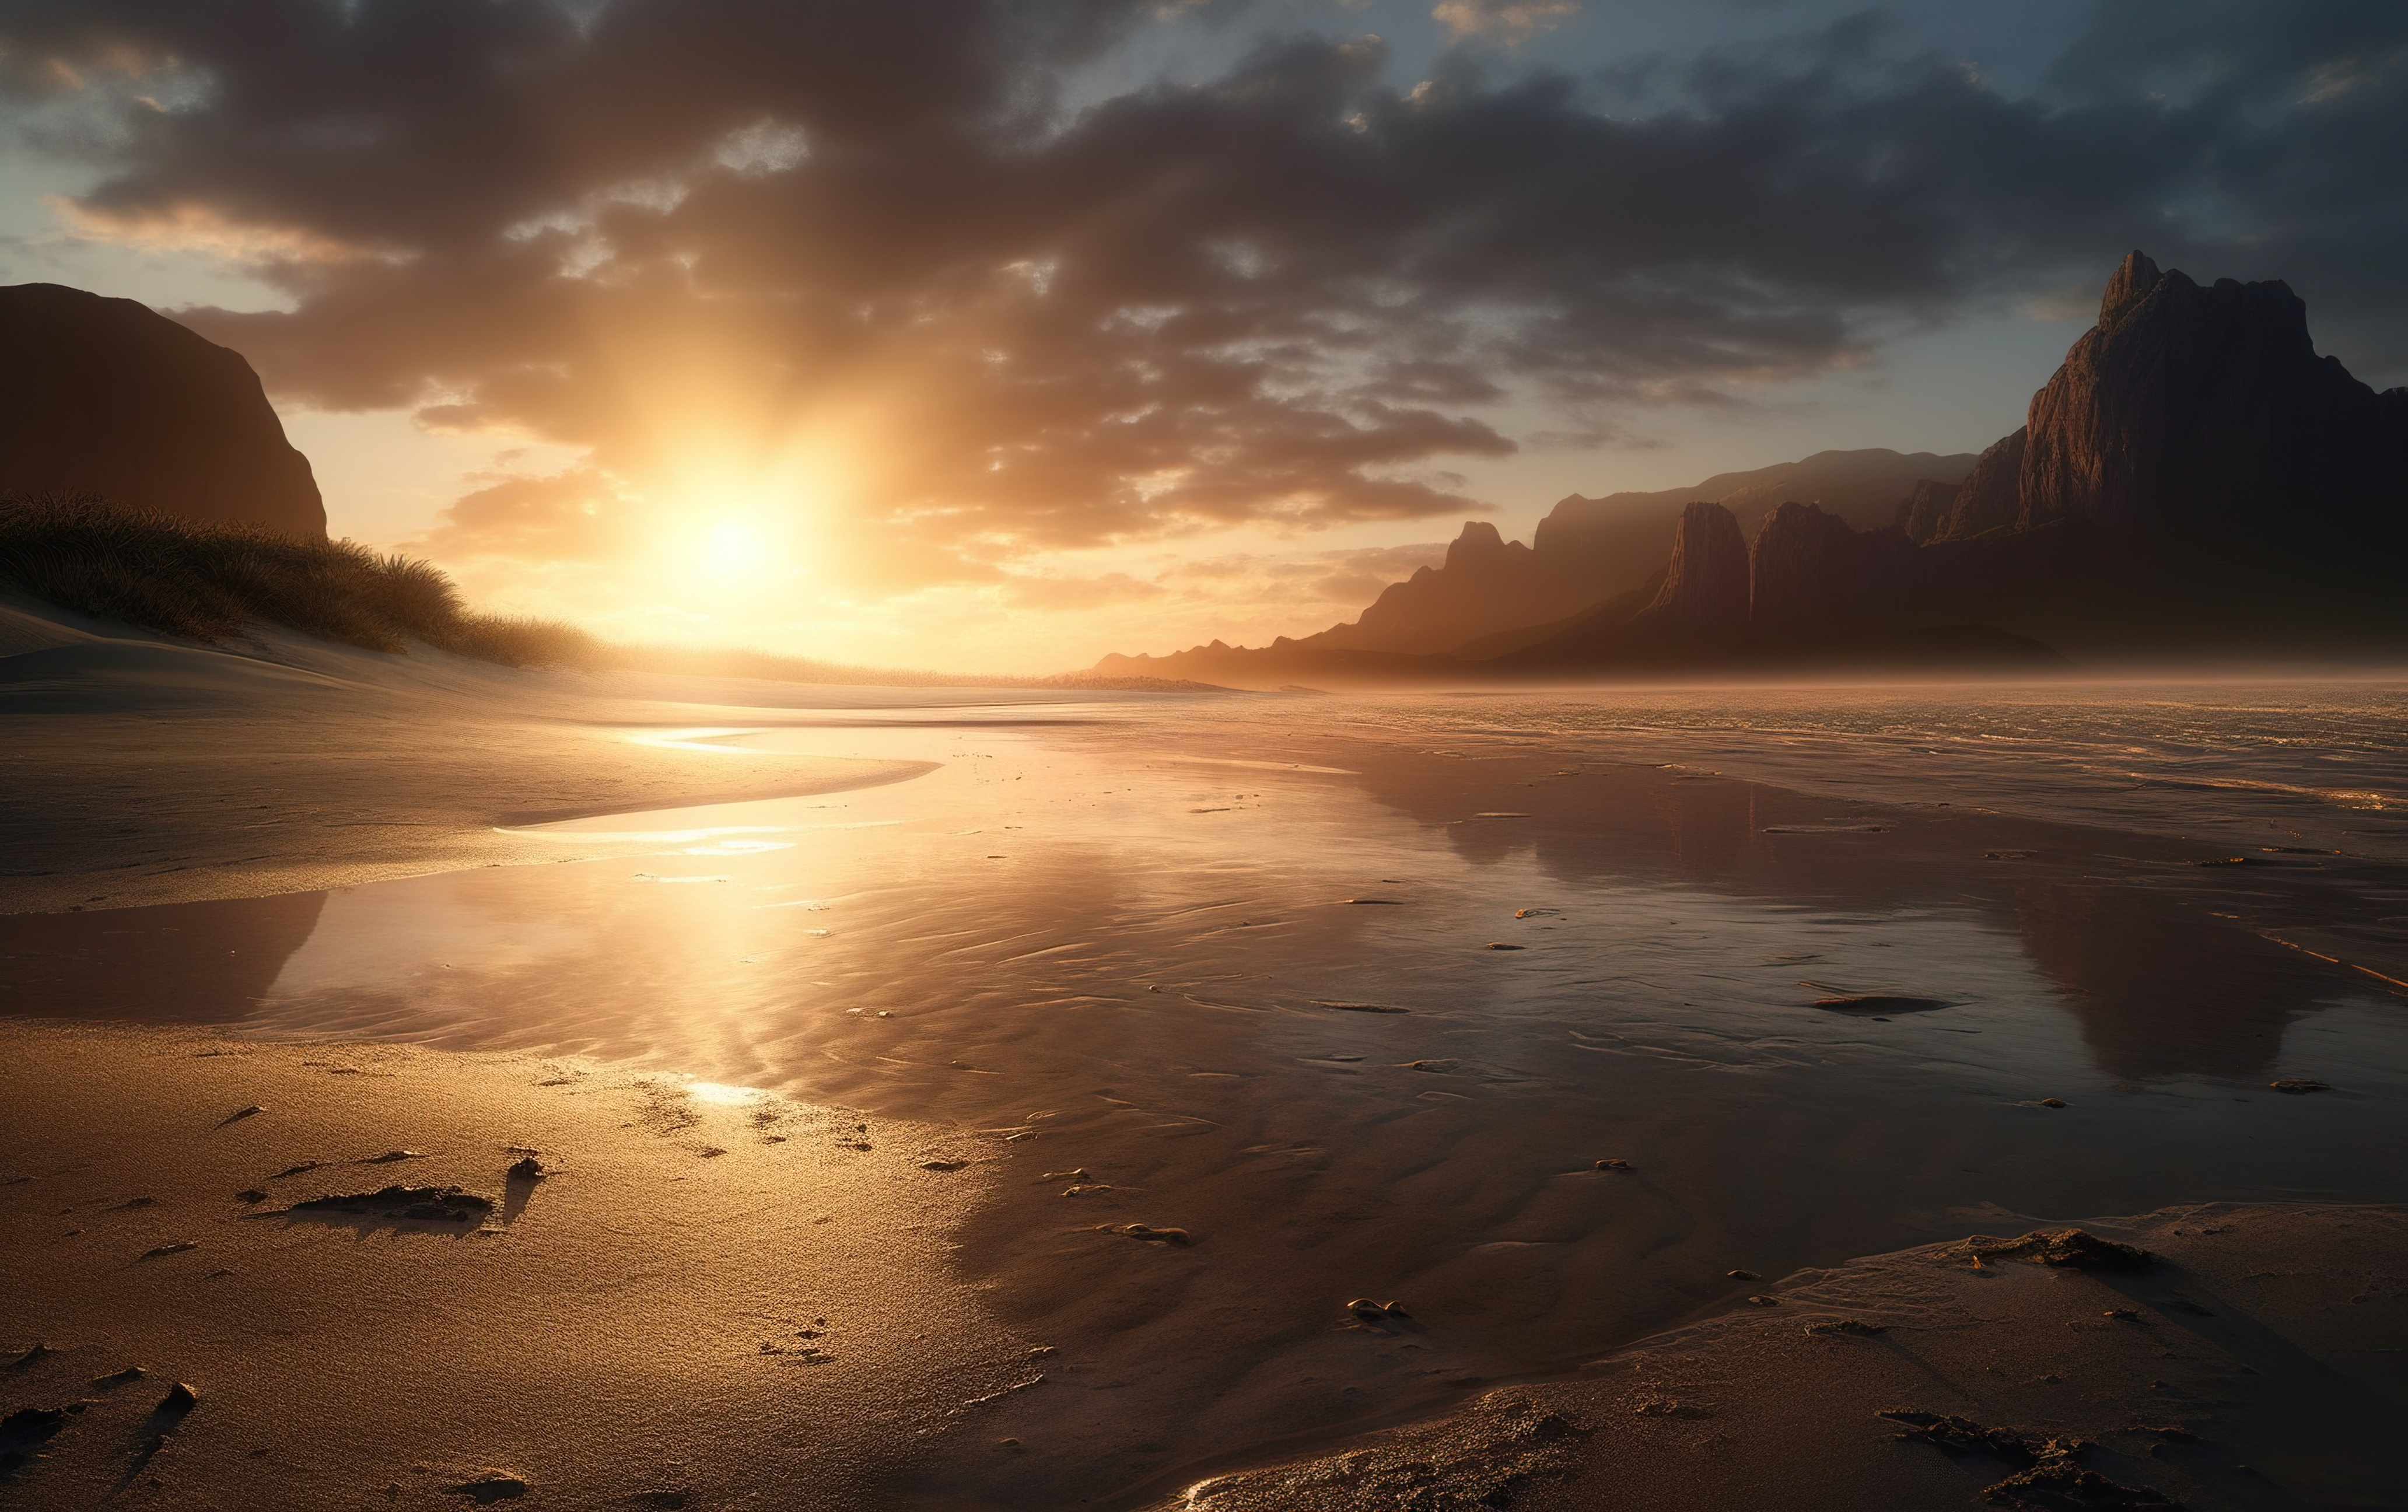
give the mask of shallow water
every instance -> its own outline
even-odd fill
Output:
[[[2408,976],[2408,753],[2398,685],[1237,699],[909,713],[802,727],[676,732],[708,745],[938,760],[927,777],[852,794],[569,822],[544,830],[601,860],[450,873],[320,895],[0,921],[9,1012],[220,1023],[259,1036],[383,1037],[601,1056],[985,1133],[1000,1180],[960,1252],[1000,1312],[1062,1346],[1055,1390],[998,1410],[1033,1449],[976,1481],[993,1505],[1121,1495],[1277,1437],[1440,1402],[1478,1382],[1554,1367],[1746,1295],[1743,1279],[1985,1227],[2219,1199],[2398,1200],[2408,1021],[2395,979]],[[1409,1329],[1346,1330],[1338,1304],[1365,1292],[1409,1303]],[[1935,999],[1929,1011],[1838,1013],[1815,1002],[1861,993]],[[1191,1229],[1184,1251],[1096,1233],[1128,1221]],[[959,1502],[968,1473],[933,1452],[921,1492]],[[2304,1075],[2335,1089],[2286,1096],[2267,1084]]]

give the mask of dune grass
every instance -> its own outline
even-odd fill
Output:
[[[354,541],[308,540],[249,526],[197,521],[161,511],[111,505],[91,497],[13,496],[0,498],[0,582],[77,612],[208,643],[224,643],[258,622],[285,626],[322,639],[390,653],[406,652],[413,641],[469,657],[514,667],[601,666],[610,659],[602,641],[564,623],[480,613],[467,608],[451,579],[429,562],[378,553]]]
[[[250,526],[198,521],[157,511],[112,505],[91,496],[0,495],[0,583],[76,612],[211,644],[224,643],[262,622],[384,653],[406,654],[414,643],[514,668],[652,671],[690,677],[730,677],[821,684],[1173,690],[1204,686],[1150,678],[1113,678],[1076,672],[1039,677],[861,668],[740,648],[646,647],[611,643],[563,622],[490,614],[468,609],[450,577],[427,561],[377,552],[353,541],[301,539]]]

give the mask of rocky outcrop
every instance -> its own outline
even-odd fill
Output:
[[[1768,516],[1750,550],[1749,629],[1761,636],[1822,635],[1882,621],[1897,612],[1909,595],[1916,548],[1897,526],[1877,531],[1857,531],[1842,520],[1813,506],[1784,501]]]
[[[1690,488],[1564,497],[1539,524],[1528,546],[1506,540],[1486,522],[1470,522],[1451,547],[1443,566],[1420,569],[1409,580],[1390,585],[1357,620],[1284,644],[1317,650],[1371,650],[1413,654],[1448,652],[1486,638],[1573,616],[1641,585],[1666,565],[1683,509],[1700,498],[1721,502],[1747,534],[1784,498],[1806,499],[1856,525],[1873,527],[1892,522],[1903,498],[1926,480],[1942,486],[1965,475],[1974,457],[1873,449],[1820,452],[1799,461],[1715,475]]]
[[[1747,627],[1750,598],[1749,548],[1733,514],[1718,503],[1699,501],[1686,505],[1678,523],[1665,583],[1640,617],[1651,630],[1676,630],[1698,638],[1735,635]]]
[[[1899,510],[1896,524],[1912,540],[1919,544],[1936,538],[1944,526],[1961,485],[1929,479],[1919,480]]]
[[[2303,302],[2282,281],[2243,283],[2227,279],[2204,289],[2177,270],[2163,271],[2136,250],[2107,284],[2097,325],[2079,339],[2029,408],[2016,519],[2019,527],[2078,515],[2116,529],[2262,528],[2307,512],[2399,507],[2403,495],[2408,393],[2377,394],[2313,347]]]
[[[2022,471],[2028,432],[2021,427],[1987,448],[1957,489],[1943,525],[1931,539],[1945,540],[1968,540],[1990,530],[2015,526],[2019,518]]]
[[[1440,654],[1496,631],[1564,617],[1590,605],[1600,597],[1580,562],[1561,558],[1542,560],[1527,544],[1504,540],[1493,523],[1471,520],[1450,545],[1442,566],[1421,568],[1409,580],[1390,584],[1356,621],[1288,643],[1329,650],[1376,650],[1412,654]]]
[[[308,459],[289,444],[257,377],[242,356],[131,300],[104,297],[66,287],[36,283],[0,288],[0,492],[99,495],[109,502],[150,507],[202,520],[250,523],[295,536],[323,539],[326,519]]]

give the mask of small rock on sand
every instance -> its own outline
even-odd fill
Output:
[[[198,1394],[191,1385],[179,1381],[174,1384],[163,1398],[155,1410],[162,1415],[179,1417],[189,1412],[198,1404]]]
[[[1945,1009],[1956,1005],[1948,1000],[1898,995],[1869,994],[1831,996],[1817,1000],[1813,1006],[1822,1010],[1862,1016],[1916,1013]]]
[[[2037,1105],[2049,1108],[2064,1108],[2071,1105],[2063,1100],[2053,1097],[2039,1099]]]
[[[424,1153],[408,1149],[394,1149],[374,1156],[363,1158],[359,1163],[389,1163],[416,1159],[425,1158]]]
[[[46,1443],[66,1426],[69,1414],[66,1410],[25,1407],[0,1418],[0,1474],[14,1472],[35,1458],[36,1447]]]
[[[512,1163],[506,1172],[507,1179],[523,1182],[530,1182],[543,1179],[547,1174],[540,1160],[530,1154]]]
[[[2303,1094],[2332,1089],[2328,1083],[2310,1078],[2283,1079],[2269,1084],[2272,1088],[2292,1094]]]
[[[1811,1335],[1844,1334],[1854,1336],[1872,1336],[1887,1332],[1885,1325],[1868,1323],[1858,1319],[1850,1318],[1833,1321],[1828,1320],[1806,1325],[1804,1332]]]
[[[183,1241],[171,1243],[156,1246],[143,1254],[140,1259],[146,1260],[188,1251],[199,1247],[197,1241]]]
[[[1490,950],[1503,951],[1508,950],[1521,950],[1526,948],[1522,944],[1507,943],[1490,942],[1484,947]]]
[[[1183,1246],[1193,1243],[1189,1231],[1180,1228],[1155,1228],[1145,1224],[1132,1223],[1120,1228],[1117,1231],[1137,1240]]]
[[[133,1364],[112,1374],[93,1377],[91,1384],[96,1387],[111,1387],[124,1385],[145,1377],[147,1374],[146,1368],[138,1364]]]
[[[1599,1171],[1624,1171],[1632,1169],[1630,1162],[1627,1159],[1612,1158],[1596,1159],[1593,1163],[1593,1169]]]
[[[267,1111],[264,1105],[252,1104],[238,1110],[221,1121],[220,1127],[263,1114]]]
[[[466,1497],[482,1505],[502,1500],[513,1500],[523,1496],[530,1488],[528,1482],[522,1477],[499,1472],[486,1472],[459,1484],[447,1488],[448,1493]]]
[[[922,1169],[933,1172],[947,1173],[959,1171],[967,1168],[970,1162],[961,1159],[934,1159],[922,1162]]]
[[[368,1193],[337,1194],[295,1203],[284,1212],[306,1217],[339,1213],[424,1222],[455,1223],[480,1222],[492,1212],[492,1201],[458,1188],[392,1186]]]
[[[1983,1235],[1972,1236],[1942,1253],[1967,1255],[1978,1264],[1987,1260],[2020,1259],[2048,1267],[2111,1271],[2145,1269],[2155,1263],[2155,1257],[2145,1250],[2094,1236],[2078,1228],[2035,1231],[2012,1241]]]
[[[254,1188],[246,1189],[235,1195],[237,1201],[246,1203],[253,1203],[264,1202],[268,1194],[263,1189]]]
[[[1742,1269],[1733,1269],[1725,1273],[1728,1278],[1752,1281],[1761,1279],[1759,1274]]]

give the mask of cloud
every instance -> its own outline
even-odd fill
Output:
[[[1084,611],[1158,597],[1165,591],[1158,585],[1119,572],[1086,578],[1020,576],[1007,580],[1000,590],[1003,600],[1014,607],[1050,611]]]
[[[1518,46],[1541,31],[1551,29],[1579,14],[1583,7],[1578,0],[1443,0],[1430,12],[1455,40],[1475,37],[1511,47]]]
[[[621,557],[634,542],[636,508],[618,482],[595,468],[575,468],[547,475],[491,474],[470,480],[481,483],[451,505],[434,528],[406,544],[410,548],[452,558],[511,556],[545,561],[600,562]]]
[[[2136,0],[2099,9],[2034,93],[2010,97],[1954,59],[1902,50],[1873,20],[1626,66],[1592,79],[1450,50],[1420,87],[1400,88],[1377,39],[1279,34],[1211,75],[1062,102],[1096,62],[1166,23],[1153,0],[615,0],[571,9],[541,0],[229,7],[124,0],[16,0],[0,7],[0,86],[12,111],[106,118],[65,145],[99,168],[73,212],[95,230],[208,238],[288,296],[284,311],[191,310],[179,318],[250,355],[280,396],[334,409],[410,408],[429,424],[515,433],[588,450],[591,468],[569,479],[481,482],[430,540],[495,556],[639,553],[669,535],[775,513],[863,593],[1008,583],[1054,553],[1192,539],[1235,526],[1290,532],[1477,512],[1451,466],[1515,450],[1498,417],[1509,404],[1562,409],[1552,446],[1651,406],[1734,404],[1772,382],[1863,364],[1892,336],[2093,284],[2133,245],[2200,276],[2288,277],[2313,300],[2329,350],[2378,375],[2408,354],[2408,287],[2395,275],[2408,204],[2391,144],[2408,138],[2408,7]],[[1562,5],[1455,1],[1440,16],[1457,34],[1507,41],[1567,12]]]

